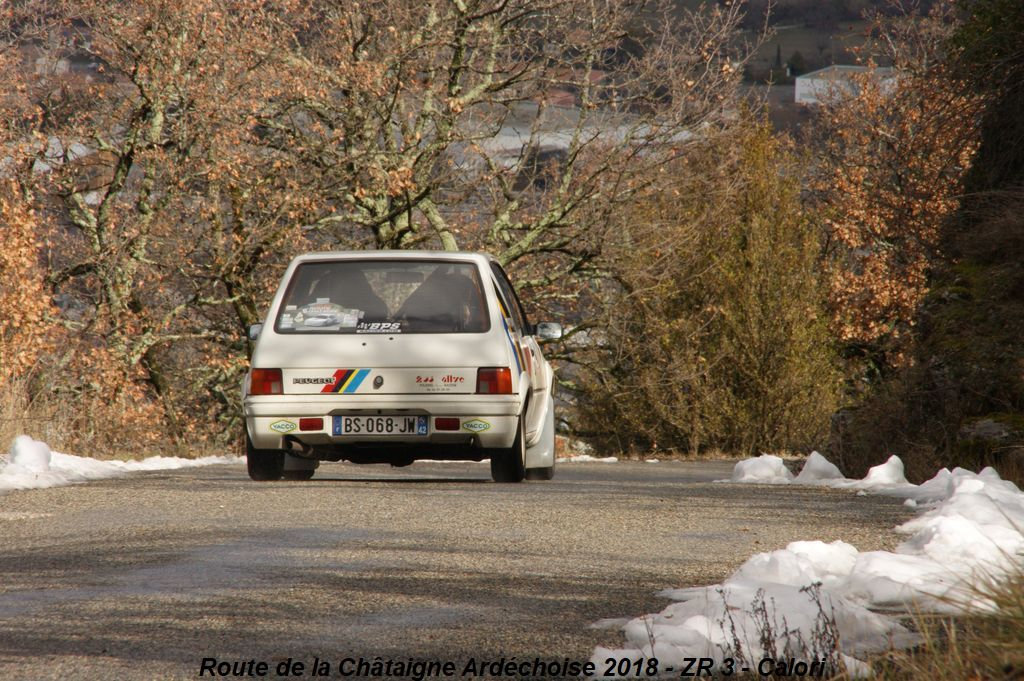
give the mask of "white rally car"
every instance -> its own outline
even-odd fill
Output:
[[[554,467],[553,373],[536,340],[560,338],[563,329],[556,323],[530,324],[508,278],[496,260],[486,254],[427,251],[371,251],[306,254],[293,259],[273,300],[264,324],[254,325],[248,332],[255,344],[243,391],[248,471],[253,480],[310,479],[321,460],[406,465],[418,459],[490,460],[493,480],[503,482],[552,478]]]

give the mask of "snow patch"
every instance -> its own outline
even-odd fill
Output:
[[[838,467],[833,464],[817,451],[813,451],[809,456],[799,474],[795,477],[794,482],[801,484],[807,484],[819,481],[830,480],[838,480],[844,478]]]
[[[589,462],[610,463],[614,463],[618,462],[618,458],[613,456],[605,457],[596,457],[586,454],[582,454],[556,459],[560,463],[585,463]]]
[[[235,463],[241,459],[233,456],[207,457],[195,459],[157,456],[135,461],[105,461],[53,452],[47,444],[22,434],[15,439],[6,458],[0,458],[0,493],[7,491],[53,487],[98,479],[122,476],[131,472],[161,470],[229,463]]]
[[[51,459],[51,450],[45,443],[35,440],[28,436],[22,435],[15,439],[10,452],[10,462],[12,466],[16,466],[28,472],[39,473],[48,471]]]
[[[974,587],[1024,568],[1024,493],[989,467],[977,474],[963,469],[944,470],[917,486],[907,482],[902,461],[894,455],[859,480],[844,479],[838,468],[817,452],[811,453],[799,475],[792,476],[778,456],[764,455],[736,463],[730,482],[816,485],[905,498],[904,505],[921,513],[895,529],[909,537],[894,551],[861,552],[846,542],[797,541],[777,550],[752,556],[721,584],[704,587],[665,590],[659,594],[677,601],[658,613],[634,619],[622,627],[627,643],[620,649],[597,648],[591,660],[601,662],[608,658],[658,657],[660,665],[681,664],[686,657],[711,657],[717,666],[726,658],[744,656],[755,665],[762,656],[790,657],[802,649],[806,662],[822,655],[812,648],[825,623],[832,619],[841,647],[837,655],[853,678],[868,676],[871,669],[861,660],[871,653],[914,644],[919,638],[882,610],[950,612],[987,611],[995,607]],[[774,636],[763,639],[767,624]]]
[[[889,458],[885,463],[872,467],[862,482],[863,487],[867,488],[894,485],[905,485],[909,484],[904,475],[904,467],[903,463],[899,457],[894,455]]]
[[[736,464],[732,473],[731,482],[778,484],[785,484],[791,482],[794,476],[786,467],[782,459],[776,455],[764,454],[758,457],[741,461]]]

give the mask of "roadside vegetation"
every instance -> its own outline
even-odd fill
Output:
[[[912,648],[893,650],[875,656],[868,660],[872,678],[882,681],[962,681],[968,679],[1018,679],[1024,671],[1024,573],[1019,572],[1003,580],[983,583],[978,586],[978,595],[993,603],[993,612],[981,614],[942,615],[919,613],[908,617],[904,623],[920,637],[920,643]],[[787,631],[785,617],[773,611],[762,596],[752,604],[752,615],[758,626],[762,650],[744,650],[731,619],[719,624],[734,641],[729,650],[729,656],[743,659],[751,666],[765,658],[780,658],[776,646],[780,637],[787,641],[787,652],[783,659],[824,660],[825,678],[840,680],[864,677],[856,670],[847,668],[839,652],[840,641],[835,616],[817,600],[821,615],[809,640],[782,634]],[[763,674],[739,674],[735,678],[766,678]],[[768,678],[786,678],[788,674],[782,673]]]
[[[708,139],[668,169],[672,179],[667,191],[649,197],[626,216],[607,257],[618,284],[595,305],[595,334],[573,350],[570,358],[582,366],[579,383],[572,386],[580,416],[578,427],[619,450],[679,449],[695,457],[712,448],[744,453],[812,447],[826,439],[829,417],[840,404],[841,377],[829,333],[820,267],[821,235],[800,202],[801,160],[788,142],[774,138],[768,127],[746,120],[718,138]]]
[[[918,615],[916,625],[924,640],[920,646],[907,651],[897,651],[878,661],[874,668],[879,679],[896,681],[900,679],[948,681],[964,679],[1017,679],[1024,673],[1024,573],[1018,573],[1009,579],[981,587],[981,592],[994,603],[996,610],[994,614],[951,617]]]

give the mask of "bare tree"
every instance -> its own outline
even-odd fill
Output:
[[[739,3],[683,14],[622,0],[434,0],[413,6],[393,0],[326,7],[292,58],[317,77],[304,90],[277,103],[264,123],[276,148],[294,150],[320,181],[314,187],[330,210],[313,223],[330,243],[395,248],[419,246],[487,248],[507,264],[540,254],[546,275],[534,283],[553,283],[592,260],[610,210],[658,182],[666,162],[679,156],[690,139],[729,115],[743,56],[733,45],[741,13]],[[352,85],[352,74],[361,74],[363,87]]]
[[[8,174],[20,183],[22,210],[33,211],[50,239],[48,287],[65,310],[64,319],[76,341],[65,346],[58,389],[108,398],[127,395],[133,406],[168,400],[174,372],[180,385],[187,376],[166,366],[172,358],[201,373],[227,355],[236,373],[247,349],[237,330],[258,318],[258,303],[265,299],[275,270],[261,266],[288,256],[274,251],[282,242],[292,249],[307,201],[285,159],[255,147],[255,117],[267,101],[294,90],[299,73],[280,68],[274,56],[295,39],[298,10],[284,2],[273,13],[260,3],[187,2],[107,3],[102,2],[35,2],[37,22],[32,35],[21,30],[9,43],[20,67],[5,71],[12,95],[6,105],[20,114],[8,128]],[[172,423],[181,404],[162,410]],[[220,382],[235,380],[219,369]]]

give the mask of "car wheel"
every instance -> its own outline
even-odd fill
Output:
[[[315,469],[305,469],[303,470],[285,470],[282,474],[283,479],[288,480],[309,480],[313,478],[315,473]]]
[[[516,438],[511,448],[505,449],[496,449],[492,451],[490,461],[492,478],[495,482],[506,483],[519,483],[525,478],[525,440],[523,418],[519,417]]]
[[[284,462],[284,452],[276,450],[259,450],[254,448],[249,437],[246,432],[246,454],[248,474],[251,479],[257,481],[272,481],[282,478]]]

